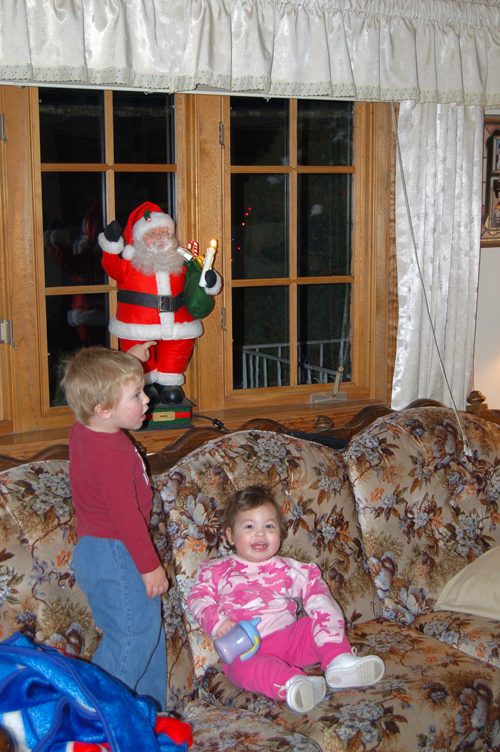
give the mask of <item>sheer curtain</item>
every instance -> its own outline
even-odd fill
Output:
[[[483,108],[475,106],[424,104],[406,101],[400,105],[398,129],[407,194],[416,247],[414,251],[401,174],[398,167],[396,183],[396,232],[399,306],[400,310],[396,362],[393,384],[392,406],[399,410],[416,398],[429,397],[451,406],[452,402],[439,359],[439,351],[455,405],[459,409],[465,409],[467,395],[471,389],[480,245],[483,133]]]

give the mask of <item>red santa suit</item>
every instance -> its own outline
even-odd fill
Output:
[[[154,204],[146,202],[131,214],[124,232],[126,245],[122,237],[117,241],[109,241],[103,232],[98,239],[103,250],[102,265],[109,276],[116,280],[118,288],[118,305],[116,315],[110,320],[109,331],[119,338],[121,349],[127,351],[136,343],[151,340],[157,340],[157,346],[150,348],[151,356],[149,361],[144,364],[145,382],[179,386],[185,382],[184,373],[192,353],[195,339],[203,333],[203,324],[189,313],[184,299],[185,267],[178,268],[175,272],[161,271],[146,274],[134,266],[134,243],[152,230],[167,227],[171,237],[175,238],[173,220]],[[218,274],[216,284],[204,292],[209,295],[216,295],[221,290],[221,281]]]

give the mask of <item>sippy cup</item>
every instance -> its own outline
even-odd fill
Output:
[[[229,665],[238,657],[243,661],[248,659],[259,649],[261,641],[260,634],[255,626],[261,621],[261,617],[256,617],[248,621],[243,620],[238,623],[223,636],[214,640],[214,646],[219,656],[223,662]]]

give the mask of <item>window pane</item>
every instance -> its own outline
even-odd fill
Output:
[[[298,273],[300,277],[342,275],[351,275],[351,245],[352,203],[351,199],[353,180],[351,174],[299,174],[297,178],[298,194]]]
[[[287,287],[273,286],[272,287],[234,288],[232,293],[233,299],[232,313],[233,317],[233,385],[235,389],[243,389],[290,385],[290,356],[289,333],[289,293]]]
[[[67,404],[59,384],[63,376],[64,364],[71,357],[74,352],[83,346],[96,345],[109,346],[109,337],[107,327],[109,318],[108,305],[108,296],[104,294],[93,293],[80,295],[55,295],[46,297],[47,343],[50,403],[51,407]]]
[[[41,163],[99,163],[104,162],[103,114],[103,92],[98,91],[72,90],[57,88],[52,89],[40,87],[39,93]]]
[[[351,102],[343,102],[308,100],[298,100],[298,123],[297,144],[298,152],[297,157],[299,165],[338,166],[352,166],[353,152],[353,107]]]
[[[272,99],[267,102],[263,99],[252,97],[231,97],[231,117],[230,121],[231,137],[231,164],[251,166],[256,165],[289,165],[289,136],[288,117],[289,105],[287,100],[281,99]]]
[[[232,174],[231,180],[232,262],[232,279],[257,279],[283,277],[288,276],[288,253],[289,247],[288,224],[288,193],[289,177],[283,174]]]
[[[103,228],[102,198],[103,194],[103,173],[42,173],[42,198],[44,241],[45,287],[99,284],[105,283],[107,279],[101,265],[101,250],[96,239]]]
[[[174,164],[174,95],[119,92],[113,92],[114,154],[115,164]]]
[[[343,366],[342,381],[351,381],[350,336],[351,284],[300,285],[298,289],[298,384],[334,382],[338,366]]]
[[[175,173],[169,172],[133,173],[125,172],[115,174],[116,218],[120,224],[124,228],[131,212],[147,200],[157,205],[175,220]]]

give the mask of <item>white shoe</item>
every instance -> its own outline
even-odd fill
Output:
[[[355,648],[353,648],[352,653],[342,653],[332,660],[326,669],[325,676],[328,686],[335,689],[355,687],[367,686],[377,683],[383,676],[385,672],[385,665],[382,659],[375,655],[370,655],[362,657],[357,657]]]
[[[306,713],[313,709],[324,697],[326,692],[326,685],[325,678],[321,676],[310,676],[297,675],[290,678],[286,683],[284,687],[286,691],[286,701],[289,708],[298,713]]]

